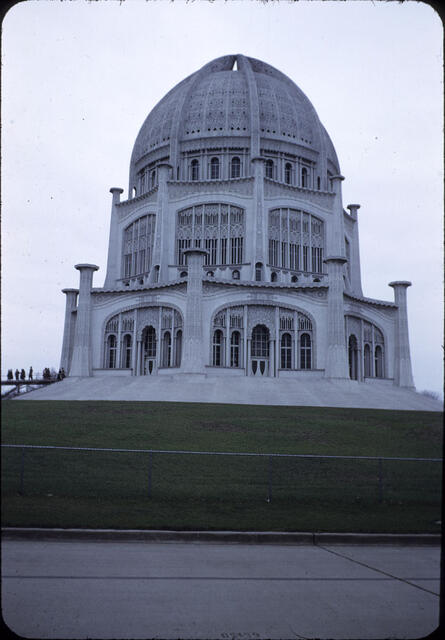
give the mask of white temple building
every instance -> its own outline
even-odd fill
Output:
[[[224,402],[224,388],[253,389],[259,378],[275,382],[261,387],[266,403],[268,389],[276,389],[269,400],[273,403],[284,388],[289,396],[303,388],[312,389],[314,398],[328,381],[344,382],[349,390],[352,381],[365,399],[378,387],[386,393],[402,387],[415,397],[409,346],[405,281],[390,282],[392,301],[369,299],[362,293],[358,226],[359,204],[342,205],[342,175],[335,149],[311,102],[291,79],[267,63],[241,55],[228,55],[210,62],[175,86],[149,113],[136,138],[130,162],[128,197],[122,200],[123,188],[111,188],[112,200],[107,269],[103,287],[91,286],[96,265],[79,263],[80,289],[66,289],[66,310],[61,365],[72,379],[102,379],[102,387],[123,388],[138,377],[141,399],[151,399],[149,389],[161,389],[161,380],[213,380]],[[169,385],[169,400],[182,399],[179,385]]]

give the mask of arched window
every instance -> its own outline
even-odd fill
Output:
[[[199,180],[199,162],[196,158],[191,161],[190,170],[190,177],[192,181],[196,181]]]
[[[129,334],[125,334],[123,338],[122,345],[122,368],[130,368],[132,359],[132,336]]]
[[[268,159],[265,164],[265,174],[266,178],[273,178],[274,170],[274,164],[273,160],[269,159]]]
[[[321,180],[319,176],[317,178],[317,189],[320,190],[321,190]]]
[[[349,362],[349,374],[351,379],[356,380],[358,379],[358,360],[357,356],[358,352],[358,346],[357,339],[355,335],[351,334],[349,338],[348,344]]]
[[[294,274],[291,278],[291,282],[294,283],[298,282],[298,277],[295,275]]]
[[[212,358],[213,366],[222,366],[223,364],[222,354],[223,336],[223,332],[219,329],[214,332],[213,337],[213,356]]]
[[[277,282],[278,276],[277,278],[277,274],[276,272],[272,272],[271,275],[271,282]]]
[[[151,173],[151,188],[155,188],[154,187],[156,183],[156,170],[153,170]]]
[[[186,277],[187,277],[188,274],[187,271],[182,271],[180,274],[180,276],[181,278]]]
[[[162,355],[162,367],[171,367],[171,335],[169,331],[166,331],[163,336]]]
[[[176,367],[179,367],[181,363],[182,349],[182,330],[180,329],[176,331],[176,335],[175,356],[175,363]]]
[[[135,198],[137,194],[136,187],[133,187],[132,190],[132,198]]]
[[[303,167],[301,170],[301,186],[303,187],[307,187],[308,185],[308,172],[306,167]]]
[[[211,179],[219,179],[220,169],[220,162],[218,158],[214,157],[211,160],[210,164],[211,174]]]
[[[291,369],[292,365],[292,346],[291,335],[288,333],[283,333],[281,340],[281,369]]]
[[[147,273],[150,269],[154,242],[155,218],[155,214],[148,214],[137,219],[123,230],[122,269],[122,276],[125,278]]]
[[[237,331],[233,331],[231,336],[230,353],[230,367],[240,367],[240,333]]]
[[[303,333],[300,338],[300,369],[311,369],[312,365],[311,350],[312,352],[311,341],[311,336],[307,333]]]
[[[292,184],[292,166],[290,163],[286,163],[285,168],[285,180],[286,184]]]
[[[240,274],[239,270],[236,269],[232,271],[232,279],[239,280],[240,278]]]
[[[233,157],[231,161],[231,178],[236,178],[240,177],[241,171],[241,165],[240,158],[238,157]]]
[[[149,326],[144,329],[143,336],[143,341],[145,356],[151,358],[156,357],[156,332],[153,326]]]
[[[209,269],[216,265],[238,265],[243,264],[245,239],[245,215],[244,210],[234,205],[216,202],[197,205],[181,210],[177,213],[176,236],[176,260],[178,265],[184,264],[184,251],[191,247],[201,247],[208,251],[205,262]]]
[[[109,368],[116,368],[116,335],[109,335],[107,341],[107,355],[106,366]]]
[[[255,266],[255,281],[262,281],[262,270],[263,268],[262,263],[258,262]]]
[[[252,357],[261,358],[269,358],[269,331],[266,326],[262,325],[256,325],[252,332],[251,353]]]
[[[382,378],[384,377],[383,356],[383,351],[381,346],[377,345],[375,348],[375,377]]]
[[[367,377],[371,377],[372,375],[371,360],[371,349],[369,344],[365,344],[364,349],[364,376]]]

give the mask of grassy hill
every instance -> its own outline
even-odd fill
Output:
[[[299,459],[282,457],[224,456],[164,454],[27,450],[24,457],[23,495],[19,494],[22,450],[2,449],[3,526],[32,526],[247,530],[328,531],[439,531],[441,475],[441,463],[384,461],[381,468],[376,460]],[[425,412],[211,404],[136,402],[4,401],[2,443],[105,448],[181,450],[189,451],[401,457],[442,457],[442,413]]]

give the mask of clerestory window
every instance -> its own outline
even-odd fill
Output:
[[[205,261],[206,266],[223,265],[237,265],[242,264],[244,255],[245,233],[245,223],[244,210],[236,206],[220,203],[209,203],[209,204],[193,206],[178,212],[177,217],[176,240],[176,256],[177,264],[181,265],[185,264],[184,255],[185,250],[192,247],[200,247],[206,249],[207,253]]]

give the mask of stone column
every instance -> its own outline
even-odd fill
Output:
[[[349,378],[347,350],[345,336],[343,290],[344,292],[343,267],[346,261],[345,256],[329,256],[324,261],[327,265],[329,281],[327,317],[327,350],[325,368],[325,377],[330,378]]]
[[[174,230],[168,229],[168,190],[167,181],[169,180],[172,166],[166,162],[157,165],[158,181],[157,209],[152,265],[149,280],[151,282],[157,281],[162,282],[168,280],[168,241],[170,237],[170,231],[174,234]],[[154,268],[159,265],[159,272],[156,276]]]
[[[181,372],[187,373],[204,374],[204,352],[203,337],[202,314],[202,284],[204,256],[208,254],[206,250],[196,248],[185,250],[188,268],[187,291],[186,309],[184,323],[184,331],[183,350],[181,366]]]
[[[90,335],[91,313],[91,293],[93,273],[100,267],[90,264],[79,264],[74,266],[80,273],[79,296],[77,310],[77,316],[74,341],[73,353],[70,371],[70,376],[76,376],[83,377],[92,375],[91,360],[91,344]]]
[[[72,352],[75,323],[73,316],[73,312],[76,308],[77,296],[80,290],[76,289],[68,288],[62,290],[62,291],[66,296],[65,318],[64,327],[62,349],[60,364],[60,368],[65,370],[67,375],[69,371]]]
[[[355,294],[361,296],[363,295],[361,281],[360,249],[359,244],[358,219],[358,210],[361,206],[358,204],[349,204],[347,207],[354,222],[353,242],[351,248],[351,261],[350,268],[352,289]]]
[[[408,326],[407,307],[407,288],[411,286],[411,282],[405,281],[394,281],[389,283],[389,286],[393,287],[394,291],[394,299],[397,306],[397,315],[395,337],[394,372],[394,384],[403,387],[414,388],[410,352]]]
[[[111,188],[109,193],[112,193],[112,203],[108,251],[107,270],[104,284],[104,288],[114,288],[116,285],[116,281],[120,278],[121,270],[122,255],[119,230],[119,223],[117,206],[120,202],[120,196],[123,192],[123,188]]]

